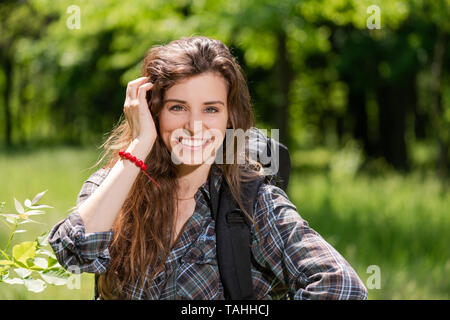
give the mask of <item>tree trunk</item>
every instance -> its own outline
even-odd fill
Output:
[[[391,84],[387,84],[377,89],[377,97],[379,109],[379,114],[380,150],[387,162],[393,165],[393,167],[399,170],[408,170],[405,135],[406,125],[406,108],[405,89],[401,86],[395,86]]]
[[[27,82],[29,78],[28,72],[26,63],[20,66],[16,66],[17,73],[20,75],[20,78],[17,90],[18,90],[17,94],[18,98],[18,108],[15,119],[16,129],[16,133],[18,138],[18,142],[20,146],[25,146],[27,143],[27,139],[25,123],[25,119],[28,112],[28,102],[25,96],[25,90],[28,83]],[[20,68],[18,71],[18,67]]]
[[[431,100],[430,102],[433,127],[436,131],[435,136],[437,137],[439,145],[439,155],[437,161],[437,165],[440,176],[445,180],[449,174],[449,163],[450,161],[449,156],[450,142],[447,137],[448,136],[445,130],[449,130],[445,126],[442,119],[443,116],[441,78],[443,61],[445,49],[445,36],[439,28],[434,51],[434,56],[431,68]]]
[[[289,106],[290,102],[289,97],[289,93],[293,77],[286,45],[286,35],[284,31],[279,31],[277,34],[277,44],[276,67],[275,73],[277,86],[280,93],[279,110],[277,113],[277,125],[280,131],[279,132],[280,142],[284,144],[289,148],[291,146],[291,142],[289,126]]]
[[[5,75],[5,87],[3,99],[4,110],[5,122],[5,144],[7,148],[12,147],[12,116],[10,106],[10,99],[12,87],[13,79],[12,80],[13,72],[13,62],[11,57],[6,53],[3,57],[2,62],[3,68]]]
[[[368,122],[366,106],[366,94],[361,90],[359,90],[350,86],[349,90],[348,103],[349,109],[353,117],[353,121],[352,125],[353,131],[353,137],[359,140],[363,143],[364,150],[367,155],[372,156],[374,152],[369,139],[368,128]]]

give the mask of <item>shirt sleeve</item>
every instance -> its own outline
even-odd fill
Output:
[[[264,184],[258,194],[258,199],[255,205],[255,220],[261,232],[262,237],[260,239],[253,226],[252,230],[256,244],[252,250],[257,261],[266,268],[270,269],[276,278],[288,288],[291,299],[299,300],[308,299],[367,299],[367,290],[355,271],[342,256],[302,219],[295,206],[291,203],[283,190],[275,186]]]
[[[106,272],[110,260],[110,256],[108,247],[112,239],[113,233],[112,228],[108,231],[104,232],[85,233],[85,227],[81,217],[78,212],[79,207],[98,187],[108,174],[110,169],[100,169],[90,176],[84,183],[77,197],[77,206],[67,217],[56,224],[52,229],[48,237],[48,241],[56,255],[58,262],[66,269],[76,273],[86,272],[100,274]]]

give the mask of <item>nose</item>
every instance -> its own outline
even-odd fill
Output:
[[[200,137],[202,134],[204,123],[202,119],[201,115],[196,112],[191,112],[189,115],[187,120],[183,128],[184,129],[189,132],[190,136]]]

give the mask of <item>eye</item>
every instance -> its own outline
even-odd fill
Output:
[[[180,110],[180,109],[177,108],[184,108],[180,105],[175,105],[169,108],[171,109],[168,110],[173,110],[177,111]],[[176,109],[178,109],[179,110],[175,110]]]
[[[214,107],[210,107],[206,109],[207,111],[207,113],[214,113],[218,112],[218,109]],[[213,111],[208,111],[208,110],[212,110]]]

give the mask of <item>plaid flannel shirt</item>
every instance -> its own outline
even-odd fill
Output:
[[[367,299],[367,290],[355,271],[342,256],[302,219],[297,210],[282,189],[269,184],[263,184],[258,193],[253,216],[262,234],[262,239],[252,225],[252,266],[251,271],[254,290],[257,299],[279,299],[288,293],[291,299]],[[225,299],[216,257],[215,223],[205,197],[209,197],[209,184],[207,180],[199,189],[195,195],[196,205],[193,215],[189,218],[162,271],[152,281],[147,271],[144,288],[139,288],[136,283],[130,283],[123,289],[130,293],[133,299],[160,299],[164,300],[183,299],[208,300]],[[101,274],[107,270],[110,259],[108,248],[114,231],[90,233],[86,234],[82,220],[76,209],[68,216],[53,227],[49,236],[49,242],[55,253],[60,264],[66,268],[74,265],[82,272]],[[84,183],[77,199],[77,207],[91,195],[106,177],[110,170],[103,168],[91,175]],[[211,175],[216,188],[218,191],[223,176]]]

